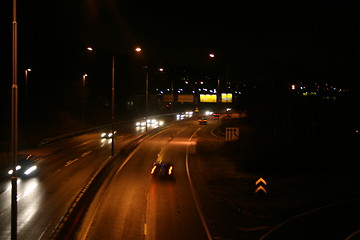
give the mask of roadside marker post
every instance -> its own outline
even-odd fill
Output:
[[[239,139],[239,128],[226,128],[226,141],[235,141]]]

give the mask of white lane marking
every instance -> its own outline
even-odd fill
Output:
[[[147,225],[148,224],[144,223],[144,234],[146,237],[147,233]]]
[[[212,238],[208,227],[204,216],[200,207],[200,204],[198,199],[197,198],[195,188],[192,181],[190,174],[189,165],[189,160],[188,156],[189,150],[189,146],[191,145],[191,141],[194,136],[201,128],[198,128],[192,135],[189,139],[188,142],[186,149],[186,170],[188,178],[189,183],[194,200],[195,204],[197,210],[203,226],[207,236],[208,240],[212,240]]]
[[[81,157],[84,157],[92,152],[91,150],[89,151],[88,151],[82,154]]]
[[[79,158],[76,158],[72,160],[66,162],[65,167],[66,167],[77,161]]]
[[[69,166],[70,165],[78,160],[83,157],[84,157],[92,152],[93,151],[88,151],[83,153],[82,152],[81,156],[74,159],[66,162],[65,167]]]

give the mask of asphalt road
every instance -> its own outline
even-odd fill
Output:
[[[87,183],[99,166],[111,156],[111,139],[102,139],[100,136],[101,132],[94,132],[75,137],[67,138],[45,146],[24,151],[41,157],[38,163],[39,172],[37,176],[26,179],[18,178],[18,190],[17,194],[18,204],[18,215],[17,219],[18,225],[18,239],[48,239],[56,226],[76,196]],[[10,180],[2,179],[0,183],[0,239],[10,239],[11,231],[11,185]],[[131,122],[121,127],[117,132],[115,144],[115,151],[117,151],[134,137],[144,132],[144,127],[135,127],[135,122]]]
[[[187,163],[187,148],[190,138],[199,128],[197,121],[191,121],[173,126],[155,135],[140,145],[128,158],[124,160],[124,164],[115,169],[113,175],[100,190],[88,211],[77,234],[77,239],[186,239],[207,239],[211,238],[207,233],[207,227],[202,218],[201,207],[195,199],[193,194],[194,187],[188,177],[188,168],[191,175],[191,163]],[[158,179],[150,175],[151,166],[156,160],[171,161],[175,166],[173,179]]]

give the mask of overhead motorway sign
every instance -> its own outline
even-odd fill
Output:
[[[217,102],[217,98],[216,94],[200,94],[200,102],[204,102],[215,103]]]
[[[179,94],[178,97],[178,102],[194,102],[194,95],[190,94]]]
[[[165,102],[174,102],[174,95],[170,94],[165,94],[163,95],[162,96],[162,101]]]
[[[239,139],[239,128],[226,128],[226,141],[235,141]]]
[[[221,93],[221,102],[224,103],[231,103],[232,101],[232,94],[230,93]]]

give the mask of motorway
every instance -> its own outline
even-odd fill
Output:
[[[218,141],[210,134],[217,124],[216,118],[209,118],[209,125],[201,125],[194,119],[179,122],[159,131],[154,132],[146,138],[126,156],[119,154],[115,167],[110,171],[80,222],[77,230],[71,238],[80,240],[91,239],[244,239],[341,239],[345,240],[359,239],[359,221],[360,212],[359,197],[352,196],[351,191],[357,192],[353,187],[357,182],[347,187],[337,183],[343,189],[341,194],[347,193],[347,200],[339,200],[334,203],[296,214],[280,221],[270,221],[268,225],[259,225],[257,218],[249,218],[245,215],[238,214],[217,198],[211,200],[212,195],[208,195],[206,182],[199,180],[198,160],[203,163],[209,159],[202,159],[200,148],[195,148],[195,144],[205,140]],[[37,176],[27,179],[18,178],[18,239],[35,240],[49,239],[62,218],[80,192],[102,165],[110,159],[111,149],[111,139],[102,139],[99,132],[92,132],[63,139],[27,152],[41,156],[38,166],[40,171]],[[0,180],[0,239],[10,239],[11,212],[10,207],[11,184],[9,180]],[[144,132],[144,128],[135,128],[135,123],[128,123],[116,129],[115,153],[126,146],[136,137]],[[171,161],[174,165],[174,178],[158,179],[150,175],[152,165],[156,160]],[[270,193],[264,200],[251,194],[244,197],[256,202],[257,211],[263,208],[262,204],[281,204],[281,198],[288,195],[287,191],[280,190],[273,200]],[[249,226],[238,218],[249,220]],[[328,195],[324,194],[324,201],[328,199]],[[290,187],[281,185],[282,190]],[[276,184],[274,180],[273,187],[275,192]]]
[[[18,190],[17,194],[18,206],[18,231],[17,235],[18,239],[48,239],[64,214],[78,194],[101,165],[110,158],[111,152],[111,139],[102,139],[100,136],[101,132],[93,132],[65,139],[34,149],[26,150],[26,153],[30,153],[41,157],[38,163],[39,172],[37,176],[28,179],[18,178]],[[10,239],[11,229],[11,185],[9,180],[3,179],[0,182],[0,239]],[[135,122],[131,122],[119,127],[115,140],[115,151],[117,151],[127,144],[135,137],[144,132],[143,128],[135,127]]]
[[[169,128],[153,136],[138,147],[125,161],[122,165],[115,169],[113,175],[98,193],[84,220],[76,239],[209,239],[206,225],[203,218],[201,210],[194,198],[194,187],[189,179],[190,168],[187,168],[187,148],[191,138],[200,128],[196,121],[189,121]],[[175,166],[174,179],[159,179],[149,175],[152,165],[156,160],[171,161]]]

